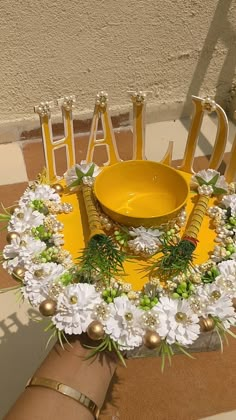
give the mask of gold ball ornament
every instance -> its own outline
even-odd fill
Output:
[[[23,267],[18,267],[14,268],[14,269],[12,273],[12,276],[14,279],[20,281],[18,280],[22,280],[24,279],[25,271]]]
[[[7,236],[6,234],[6,239],[9,244],[13,241],[12,240],[19,238],[20,238],[20,237],[19,233],[15,232],[8,232]]]
[[[61,196],[62,194],[63,196],[64,189],[62,185],[60,184],[53,184],[52,187],[55,191],[57,193]]]
[[[104,337],[105,333],[102,323],[99,321],[95,320],[90,323],[87,329],[87,334],[91,340],[98,341],[100,340]]]
[[[52,299],[48,298],[41,302],[40,307],[39,305],[39,310],[42,315],[45,316],[45,317],[54,315],[56,311],[57,306],[57,302]]]
[[[215,321],[210,317],[206,317],[208,318],[202,318],[200,322],[200,324],[201,330],[206,332],[207,331],[212,331],[214,329],[215,325]]]
[[[157,348],[161,341],[161,338],[157,332],[151,330],[146,332],[143,338],[143,342],[145,346],[149,349],[153,349]]]

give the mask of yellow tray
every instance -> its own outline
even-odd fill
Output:
[[[90,232],[89,231],[86,212],[84,204],[82,192],[77,193],[66,194],[62,197],[62,201],[70,203],[73,207],[73,211],[69,214],[63,214],[58,216],[58,218],[64,225],[64,239],[65,241],[64,248],[70,252],[75,262],[81,252],[88,242]],[[206,215],[203,220],[198,238],[199,242],[195,252],[196,257],[194,261],[195,264],[200,264],[209,259],[209,254],[214,249],[215,243],[214,241],[216,234],[214,230],[210,228],[210,218]],[[122,279],[132,284],[134,290],[141,290],[143,286],[148,280],[147,276],[143,277],[145,273],[140,272],[140,268],[145,267],[145,260],[135,259],[131,262],[125,262],[124,265],[126,275]],[[194,201],[197,196],[194,194],[190,193],[186,209],[188,219],[189,217],[194,205]],[[182,172],[182,174],[189,183],[192,175]],[[215,198],[209,200],[209,206],[213,205]]]

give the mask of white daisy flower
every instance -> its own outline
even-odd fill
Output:
[[[28,235],[22,235],[21,237],[17,237],[12,240],[10,244],[5,246],[3,252],[3,256],[7,261],[4,262],[4,268],[8,269],[9,273],[12,273],[13,269],[18,265],[22,265],[27,267],[31,262],[32,258],[39,254],[46,249],[46,244],[43,242],[32,237]]]
[[[63,330],[68,334],[81,334],[82,332],[86,332],[86,330],[89,325],[93,320],[93,315],[95,306],[99,304],[102,300],[99,293],[95,289],[94,285],[83,283],[84,284],[78,283],[79,284],[70,285],[65,288],[64,292],[59,295],[57,303],[57,312],[55,316],[53,316],[52,321],[60,331]]]
[[[34,211],[32,208],[28,207],[22,206],[18,211],[14,213],[10,220],[8,227],[8,231],[14,231],[20,233],[24,233],[27,229],[31,229],[33,227],[37,227],[40,225],[42,225],[45,217],[44,215],[37,211]]]
[[[166,321],[166,327],[168,332],[166,337],[166,341],[170,344],[174,344],[176,342],[182,345],[187,346],[193,343],[198,337],[200,333],[199,319],[197,315],[193,312],[189,303],[185,300],[174,300],[167,297],[162,297],[158,305],[165,312],[167,316]]]
[[[40,264],[31,264],[27,271],[25,273],[24,281],[25,287],[22,288],[23,295],[28,298],[31,304],[35,306],[39,304],[44,300],[48,298],[48,293],[50,288],[65,271],[65,269],[62,265],[54,263],[44,263]]]
[[[218,287],[221,292],[226,293],[227,293],[229,297],[234,298],[232,297],[236,297],[236,261],[234,260],[229,260],[219,263],[217,267],[220,272],[220,274],[216,277],[215,282],[216,287]]]
[[[12,273],[14,269],[15,268],[19,266],[19,260],[18,256],[16,257],[15,258],[4,261],[2,265],[4,269],[8,271],[9,274],[13,274]]]
[[[215,282],[213,283],[204,285],[199,287],[196,292],[198,298],[203,304],[204,309],[202,310],[202,314],[205,318],[209,315],[214,316],[220,319],[224,323],[228,324],[227,322],[231,319],[235,319],[235,314],[233,306],[232,300],[229,296],[229,292],[221,287]]]
[[[16,237],[12,239],[10,244],[5,246],[3,250],[3,255],[4,259],[12,259],[16,257],[18,257],[21,247],[21,245],[20,245],[22,240],[21,237]]]
[[[29,259],[32,259],[38,255],[46,249],[46,244],[42,241],[33,237],[26,235],[25,234],[22,238],[19,256],[26,265],[30,263]]]
[[[168,333],[168,329],[167,327],[168,323],[167,318],[167,314],[159,304],[156,304],[151,310],[147,311],[143,311],[142,320],[142,324],[145,329],[150,329],[156,331],[160,336],[160,337],[164,339],[166,337]]]
[[[80,164],[77,164],[69,169],[64,175],[66,182],[66,183],[68,186],[72,184],[74,182],[78,180],[78,176],[76,171],[81,172],[85,175],[87,174],[92,165],[94,165],[94,169],[92,174],[89,176],[92,176],[94,178],[99,174],[101,170],[96,164],[92,163],[88,163],[84,160],[82,160]]]
[[[160,236],[164,233],[158,229],[147,229],[143,227],[139,227],[137,228],[132,228],[129,232],[130,236],[134,237],[136,239],[129,240],[128,243],[129,247],[136,253],[141,252],[153,253],[157,251],[158,248],[161,243],[160,240]]]
[[[35,189],[32,189],[28,188],[22,196],[19,202],[20,205],[24,205],[34,200],[44,200],[42,201],[48,200],[58,202],[60,201],[60,196],[55,191],[55,190],[48,185],[46,184],[38,184]]]
[[[135,306],[126,296],[122,296],[114,299],[114,303],[109,303],[109,318],[105,321],[104,328],[106,332],[112,339],[118,343],[122,350],[130,350],[141,345],[142,343],[142,338],[144,334],[144,329],[141,324],[141,318],[143,314],[143,311]]]
[[[236,217],[236,194],[231,194],[233,195],[225,195],[222,200],[222,202],[226,208],[230,208],[232,217]]]

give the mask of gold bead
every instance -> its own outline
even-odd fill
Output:
[[[105,333],[104,330],[102,323],[99,321],[96,320],[91,322],[87,329],[87,334],[89,337],[91,339],[95,341],[101,340],[104,336]]]
[[[24,268],[20,267],[16,267],[16,269],[15,267],[12,273],[12,275],[14,279],[20,281],[18,280],[23,280],[24,278],[25,271]]]
[[[15,232],[8,232],[7,236],[6,237],[7,242],[10,244],[12,240],[19,238],[20,238],[20,237],[19,233]]]
[[[131,321],[133,318],[133,314],[131,312],[127,312],[124,316],[127,321]]]
[[[157,348],[161,341],[161,338],[157,332],[149,330],[149,331],[146,332],[143,338],[143,342],[146,347],[150,349],[154,349]]]
[[[175,316],[175,320],[180,323],[185,323],[187,319],[187,315],[185,313],[181,312],[177,312]]]
[[[39,309],[40,313],[44,316],[51,316],[55,314],[57,305],[56,301],[55,301],[52,299],[49,298],[43,301],[42,301],[39,307]]]
[[[216,300],[217,300],[221,297],[221,293],[217,290],[214,290],[211,294],[212,298]]]
[[[215,322],[214,322],[213,318],[209,317],[205,318],[202,318],[200,321],[200,326],[202,331],[211,331],[213,330],[215,326]]]
[[[38,269],[34,271],[34,276],[37,278],[41,278],[44,274],[44,270],[42,269]]]
[[[53,185],[52,186],[52,187],[55,191],[57,193],[60,195],[62,195],[64,191],[64,189],[62,185],[60,184],[55,184]]]
[[[76,304],[78,301],[78,297],[74,295],[70,297],[70,301],[72,304]]]

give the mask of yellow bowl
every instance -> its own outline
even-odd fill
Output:
[[[150,227],[159,225],[167,222],[175,217],[187,201],[189,190],[188,184],[184,177],[176,170],[160,163],[149,161],[124,161],[107,167],[96,177],[94,185],[94,193],[104,212],[113,220],[121,224],[134,227],[141,226]]]

